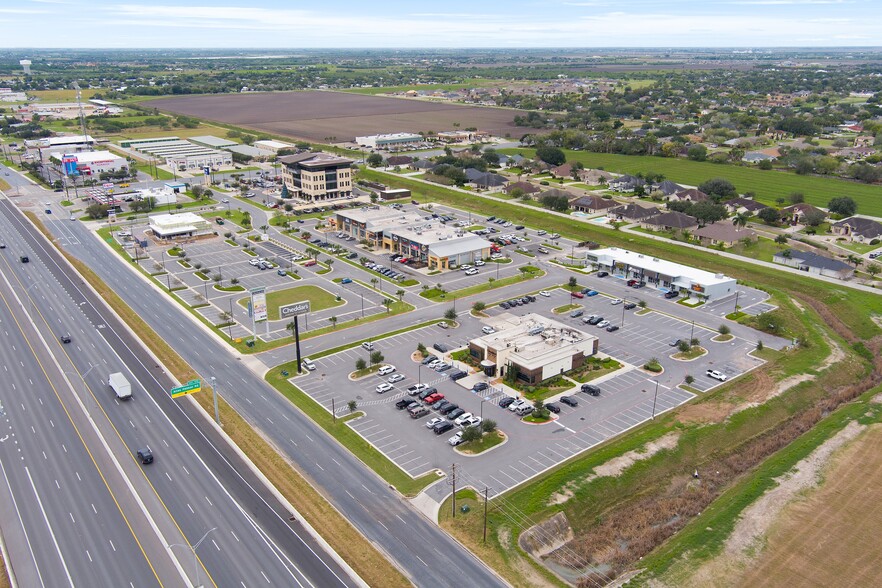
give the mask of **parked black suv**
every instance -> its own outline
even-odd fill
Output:
[[[436,435],[440,435],[444,433],[453,429],[455,425],[449,421],[444,421],[437,424],[431,428]]]
[[[581,389],[582,392],[589,394],[593,396],[600,396],[600,389],[598,386],[586,383],[587,384],[582,384]]]
[[[500,400],[498,404],[500,408],[506,408],[511,405],[514,401],[515,399],[512,397],[508,396]]]
[[[488,389],[490,385],[485,382],[478,382],[474,384],[472,389],[477,392],[480,392]]]
[[[569,406],[574,407],[578,406],[578,401],[575,399],[569,396],[561,396],[559,400],[560,402],[568,405]]]

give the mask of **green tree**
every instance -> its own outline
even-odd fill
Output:
[[[370,359],[371,365],[377,364],[383,361],[384,359],[383,353],[377,350],[370,353]]]
[[[476,426],[469,426],[464,428],[462,432],[462,439],[464,443],[467,443],[479,440],[481,438],[482,434],[481,428]]]
[[[486,307],[485,303],[480,301],[476,301],[472,306],[472,310],[476,312],[480,312],[484,311]]]
[[[780,214],[778,210],[769,206],[758,211],[756,215],[759,219],[763,221],[769,225],[775,225],[779,222],[780,218]]]
[[[456,311],[452,308],[450,308],[444,313],[444,318],[448,320],[455,320],[457,317]]]
[[[729,326],[724,324],[719,326],[718,332],[722,335],[726,335],[730,334],[731,330]]]
[[[716,200],[726,200],[737,196],[737,192],[734,185],[728,180],[724,178],[714,178],[705,182],[698,186],[698,189]]]
[[[692,160],[697,161],[705,161],[707,157],[707,149],[704,145],[700,144],[696,144],[689,147],[687,151],[687,157]]]
[[[550,165],[559,166],[566,162],[566,157],[564,153],[560,148],[546,145],[541,145],[536,150],[536,156],[542,161]]]
[[[574,291],[577,286],[577,278],[575,277],[570,277],[568,280],[568,286],[571,292]]]
[[[347,404],[348,409],[350,413],[354,413],[357,409],[357,401],[355,400],[349,400]]]
[[[481,423],[481,427],[484,433],[490,433],[496,430],[498,424],[494,420],[490,419],[486,419]]]
[[[819,210],[810,210],[802,215],[802,223],[807,226],[812,227],[816,227],[823,223],[826,219],[826,216],[824,212]]]
[[[292,322],[287,323],[285,328],[291,333],[292,339],[295,335],[295,325],[294,321],[290,321]]]
[[[427,349],[424,344],[422,342],[418,343],[417,348],[418,354],[419,352],[422,357],[427,357],[428,353]]]
[[[398,289],[396,292],[397,297],[398,295],[399,301],[402,301],[404,296],[406,292],[402,289]]]
[[[738,227],[744,227],[748,224],[749,216],[747,213],[738,213],[733,217],[732,222],[733,226]]]
[[[869,264],[864,270],[873,278],[882,271],[882,267],[878,264],[874,262]]]
[[[828,209],[831,213],[838,214],[844,217],[852,216],[857,212],[857,203],[850,197],[844,196],[842,197],[837,197],[830,200],[828,204]]]
[[[375,153],[371,153],[366,160],[367,164],[371,167],[379,167],[383,162],[383,158],[381,154]]]
[[[355,363],[355,367],[357,371],[361,371],[367,368],[367,363],[364,358],[358,358]]]
[[[86,208],[86,214],[92,219],[99,219],[104,218],[108,216],[108,212],[110,207],[107,205],[95,203],[90,205]]]
[[[338,319],[336,316],[332,316],[328,319],[331,323],[334,329],[336,328],[336,325],[338,321]]]

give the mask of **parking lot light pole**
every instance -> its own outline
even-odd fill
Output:
[[[656,378],[655,383],[656,383],[655,392],[653,403],[652,414],[651,418],[654,420],[655,413],[656,409],[657,395],[658,397],[659,380],[657,379]]]
[[[622,313],[621,327],[623,328],[624,327],[625,317],[625,308],[626,302],[627,301],[623,300],[622,307],[623,308]]]

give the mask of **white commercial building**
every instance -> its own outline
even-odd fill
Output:
[[[418,134],[410,133],[393,133],[391,134],[384,134],[356,137],[355,142],[361,146],[373,149],[390,149],[413,146],[419,146],[425,142],[424,137]]]
[[[206,233],[210,231],[211,227],[210,222],[202,217],[190,212],[184,212],[175,214],[162,214],[152,215],[148,217],[150,229],[156,237],[163,239],[167,239],[175,237],[186,236],[191,237],[201,233]]]
[[[714,273],[658,258],[651,255],[638,253],[616,248],[589,250],[586,255],[586,263],[595,265],[597,269],[609,272],[613,276],[628,280],[633,280],[664,291],[674,291],[686,293],[711,300],[722,298],[736,292],[736,280],[721,273]]]
[[[174,204],[176,203],[177,195],[175,192],[166,188],[161,189],[151,188],[139,190],[135,193],[134,198],[136,200],[142,200],[146,198],[153,198],[155,207],[157,207]]]
[[[496,332],[469,341],[469,355],[480,361],[486,360],[495,363],[498,373],[503,376],[515,369],[517,380],[533,385],[582,366],[586,358],[597,353],[600,343],[597,337],[550,318],[534,313],[528,313],[522,316],[502,315],[495,323]]]
[[[441,270],[449,269],[489,257],[491,243],[475,234],[441,224],[437,219],[427,220],[419,214],[402,212],[388,207],[369,208],[338,211],[334,220],[336,228],[360,241],[364,240],[376,247],[399,254],[414,261],[416,265]]]
[[[262,149],[276,153],[283,149],[290,149],[294,147],[294,145],[287,143],[279,141],[271,140],[259,140],[254,142],[253,146],[257,148]]]
[[[50,159],[60,165],[63,159],[69,160],[75,160],[77,171],[82,175],[96,175],[107,172],[114,172],[128,167],[128,162],[126,159],[108,151],[85,151],[73,153],[67,153],[64,151],[51,152]]]
[[[25,141],[26,147],[38,147],[43,153],[58,151],[74,152],[75,151],[92,151],[96,142],[95,139],[88,135],[73,135],[71,136],[64,136],[43,138],[33,141]]]

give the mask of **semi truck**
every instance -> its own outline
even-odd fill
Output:
[[[111,373],[109,377],[108,384],[114,391],[118,399],[125,400],[132,398],[132,392],[131,385],[124,375],[118,372],[116,373]]]

